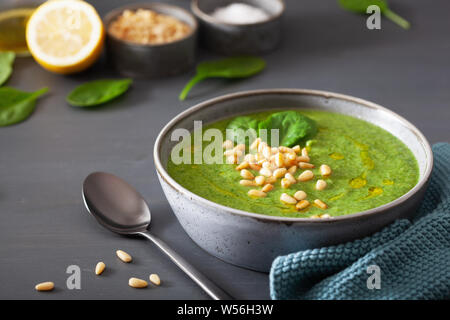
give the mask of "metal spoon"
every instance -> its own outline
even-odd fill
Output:
[[[131,186],[123,180],[111,174],[102,172],[96,172],[91,174],[84,180],[82,193],[84,202],[87,209],[98,221],[102,225],[106,228],[116,233],[124,235],[140,235],[150,240],[160,249],[213,299],[218,300],[230,300],[233,298],[204,276],[182,257],[174,251],[164,242],[147,231],[147,229],[150,224],[151,216],[149,208],[142,196]]]

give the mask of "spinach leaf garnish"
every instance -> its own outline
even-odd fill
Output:
[[[231,57],[219,60],[203,62],[197,65],[196,74],[188,83],[182,91],[179,97],[180,100],[184,100],[194,85],[203,80],[209,78],[244,78],[252,76],[262,71],[266,67],[266,62],[262,59],[258,57],[246,56],[242,56],[238,57]]]
[[[362,14],[366,14],[367,8],[371,5],[377,5],[380,9],[381,13],[387,18],[398,25],[404,29],[410,29],[410,23],[406,20],[390,10],[386,0],[338,0],[341,7],[349,11]]]
[[[127,91],[132,82],[132,79],[120,79],[116,80],[110,79],[103,79],[101,80],[97,80],[85,83],[77,87],[67,96],[66,100],[70,105],[78,107],[88,107],[100,105],[118,97]]]
[[[227,139],[231,139],[236,143],[244,143],[244,138],[247,146],[249,142],[249,137],[246,133],[248,129],[253,129],[256,135],[260,137],[270,144],[272,139],[271,134],[271,129],[278,129],[279,145],[291,147],[297,144],[302,140],[312,138],[317,132],[317,126],[314,120],[295,111],[284,111],[271,114],[265,119],[259,120],[249,116],[240,116],[233,119],[227,126]],[[263,135],[261,130],[266,130],[266,135]]]
[[[247,116],[235,117],[228,125],[227,128],[227,138],[237,143],[244,143],[248,145],[250,139],[255,139],[258,134],[258,125],[259,121],[256,119]],[[252,131],[247,131],[251,129]]]
[[[6,126],[14,124],[22,121],[29,117],[34,110],[37,98],[39,97],[48,91],[48,88],[44,88],[34,92],[26,92],[22,91],[9,87],[0,87],[0,126]]]
[[[298,143],[302,139],[306,137],[311,137],[315,135],[317,131],[317,127],[315,121],[308,117],[302,115],[295,111],[286,111],[274,113],[264,120],[260,122],[258,126],[259,130],[263,129],[267,129],[267,140],[270,144],[271,138],[271,129],[279,129],[279,142],[281,146],[291,147]]]
[[[13,70],[13,65],[15,58],[15,53],[13,52],[0,52],[0,86],[4,84],[7,81],[11,74]]]

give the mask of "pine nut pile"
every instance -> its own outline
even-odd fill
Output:
[[[109,32],[116,37],[120,39],[140,44],[159,44],[171,42],[181,39],[191,32],[191,27],[177,19],[167,15],[157,13],[151,10],[143,9],[139,9],[135,11],[126,10],[114,21],[109,25]]]
[[[231,140],[227,140],[223,142],[224,154],[229,164],[237,164],[236,170],[240,171],[240,175],[242,178],[239,183],[244,186],[261,188],[254,188],[248,191],[248,196],[260,198],[268,196],[266,194],[275,188],[274,183],[281,179],[280,184],[282,188],[286,189],[298,183],[306,182],[315,179],[314,173],[310,170],[316,167],[311,162],[307,147],[302,148],[298,145],[291,148],[283,146],[273,148],[259,138],[256,138],[250,145],[250,153],[245,154],[246,147],[245,144],[239,144],[235,146]],[[280,197],[280,201],[284,204],[294,206],[298,210],[303,210],[311,206],[310,202],[306,199],[308,195],[303,190],[298,190],[293,197],[284,192]],[[326,164],[321,164],[319,170],[322,178],[326,178],[331,175],[332,171],[330,167]],[[319,191],[327,188],[327,182],[323,179],[318,179],[315,184],[315,189]],[[319,199],[314,199],[313,204],[317,207],[324,210],[328,208],[327,204]],[[311,218],[330,218],[330,214],[312,215]],[[260,174],[255,176],[250,170],[256,171]],[[298,170],[304,170],[298,175],[295,179]]]

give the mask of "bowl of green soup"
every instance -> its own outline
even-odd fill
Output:
[[[292,252],[337,244],[367,236],[398,219],[413,219],[421,201],[432,170],[433,160],[431,149],[424,135],[407,120],[387,109],[371,102],[345,95],[322,91],[298,89],[273,89],[242,92],[219,97],[196,105],[178,115],[163,128],[156,141],[154,149],[155,167],[164,192],[178,220],[193,241],[209,253],[229,263],[259,271],[268,271],[274,258]]]

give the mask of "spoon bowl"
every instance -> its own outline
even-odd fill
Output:
[[[149,207],[143,198],[133,187],[123,180],[114,175],[103,172],[94,172],[87,177],[84,182],[82,194],[85,205],[88,210],[103,226],[112,231],[121,234],[135,234],[146,231],[151,221],[151,215]]]

